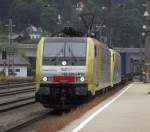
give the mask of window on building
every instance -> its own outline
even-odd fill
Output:
[[[11,69],[9,69],[9,73],[12,73],[14,71]]]
[[[14,75],[13,70],[14,69],[10,69],[8,70],[9,74],[10,75]]]
[[[19,72],[20,72],[20,69],[17,69],[14,71]]]

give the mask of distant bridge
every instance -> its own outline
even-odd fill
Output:
[[[25,55],[26,56],[29,58],[36,58],[36,46],[38,45],[34,44],[18,44],[18,46]]]
[[[139,48],[114,48],[115,50],[120,52],[124,52],[128,53],[131,58],[135,60],[137,60],[141,59],[141,52],[142,54],[142,59],[144,59],[144,49],[142,48],[143,49]],[[35,58],[36,56],[36,46],[38,45],[34,44],[18,44],[20,49],[24,52],[27,57],[30,57]]]

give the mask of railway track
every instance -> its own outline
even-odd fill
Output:
[[[19,80],[13,81],[9,81],[3,80],[5,81],[0,81],[0,86],[5,85],[5,86],[11,84],[11,85],[14,84],[18,84],[29,83],[33,83],[35,81],[31,80]]]
[[[14,82],[11,84],[6,84],[6,82],[4,83],[1,82],[0,85],[0,113],[2,112],[6,112],[6,111],[21,107],[34,103],[35,103],[34,95],[35,87],[35,83],[33,82]]]
[[[34,97],[34,96],[30,97],[24,98],[17,100],[13,100],[8,102],[4,102],[0,104],[0,113],[8,111],[14,109],[25,106],[26,105],[27,105],[31,104],[36,103]]]
[[[5,115],[1,117],[3,118],[1,119],[0,120],[0,132],[13,132],[20,131],[20,129],[28,126],[34,123],[46,118],[51,115],[51,111],[43,108],[42,105],[40,108],[39,104],[33,104],[35,105],[30,104],[32,105],[25,106],[21,108],[16,109],[11,111],[5,112]],[[8,121],[6,118],[8,118],[7,117],[11,119],[9,120]],[[17,117],[16,111],[17,112],[19,113]],[[6,119],[6,120],[3,121],[1,121],[5,118]],[[29,109],[30,108],[32,109]]]
[[[35,87],[35,82],[31,82],[31,81],[28,82],[24,81],[26,82],[22,82],[18,81],[20,82],[0,82],[0,97],[5,96],[13,95],[23,93],[30,92],[34,91]]]
[[[9,89],[2,92],[0,92],[0,97],[5,96],[13,95],[23,93],[34,92],[35,91],[35,87],[24,87],[26,88],[21,89],[23,88],[15,90]]]
[[[5,127],[1,126],[2,123],[1,122],[7,118],[7,116],[12,115],[11,111],[14,111],[14,113],[17,113],[18,110],[24,108],[23,111],[31,110],[30,111],[32,114],[32,109],[27,108],[30,106],[31,107],[35,105],[33,104],[39,104],[37,103],[36,103],[34,98],[35,82],[0,82],[0,118],[0,132],[12,132],[16,130],[32,123],[36,121],[40,120],[45,117],[47,117],[47,115],[49,112],[49,110],[45,112],[36,112],[38,113],[34,115],[34,114],[25,119],[14,122],[15,120],[11,122],[8,126],[9,127]],[[6,116],[6,118],[3,118],[3,113],[7,115]],[[13,119],[17,118],[17,116],[15,117],[14,115]],[[42,105],[40,109],[43,109]],[[34,111],[39,111],[35,109],[37,108],[33,108],[36,110]],[[18,113],[20,113],[19,111]],[[5,122],[4,125],[5,126]],[[7,122],[6,123],[7,125]]]
[[[6,129],[3,131],[1,132],[15,132],[27,126],[29,126],[29,125],[41,120],[48,117],[46,116],[49,116],[49,112],[46,112],[41,114],[36,117],[26,120],[22,121],[19,125],[19,123],[11,127]]]
[[[8,82],[10,83],[2,83],[4,84],[0,83],[0,90],[11,88],[16,88],[26,86],[31,86],[35,85],[35,82],[25,82],[19,83],[21,82],[17,83],[12,83]]]

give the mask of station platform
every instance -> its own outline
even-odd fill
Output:
[[[148,94],[150,86],[150,83],[148,84],[140,82],[133,82],[121,90],[113,96],[107,99],[86,113],[80,118],[74,121],[60,131],[61,132],[150,132],[150,94]]]

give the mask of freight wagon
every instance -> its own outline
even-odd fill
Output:
[[[125,52],[120,52],[121,60],[121,76],[123,81],[128,80],[132,80],[132,71],[133,67],[132,69],[133,65],[131,65],[131,61],[129,55]]]

